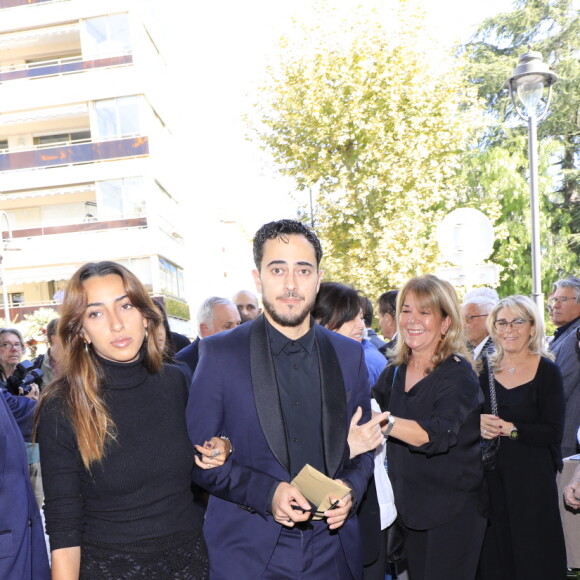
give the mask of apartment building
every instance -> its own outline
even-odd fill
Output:
[[[118,261],[133,270],[153,294],[166,296],[174,329],[188,332],[183,273],[185,254],[174,167],[172,137],[165,113],[172,107],[164,90],[166,69],[160,47],[152,3],[146,0],[0,0],[0,228],[4,245],[2,275],[9,299],[11,318],[42,306],[58,303],[58,289],[82,263],[108,259]]]

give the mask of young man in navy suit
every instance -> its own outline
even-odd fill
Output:
[[[360,405],[365,422],[370,416],[369,382],[361,344],[314,324],[310,314],[322,276],[319,266],[323,251],[315,234],[301,223],[287,219],[263,225],[254,238],[255,281],[263,302],[265,314],[233,330],[203,340],[200,346],[200,359],[191,389],[187,412],[189,432],[193,443],[202,443],[217,434],[229,437],[234,452],[222,467],[213,467],[211,457],[202,456],[204,469],[196,468],[193,480],[211,493],[204,530],[210,558],[211,579],[359,579],[362,575],[360,540],[355,512],[357,503],[363,496],[374,465],[371,453],[349,459],[347,440],[350,419]],[[338,502],[335,508],[325,512],[322,520],[313,521],[308,500],[290,482],[306,463],[333,479],[342,481],[352,492],[330,500]]]

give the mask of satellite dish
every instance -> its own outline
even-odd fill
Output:
[[[480,211],[472,208],[459,208],[448,214],[439,225],[437,231],[437,240],[440,251],[446,260],[457,266],[472,266],[482,261],[490,256],[493,250],[494,235],[492,223],[487,216]]]

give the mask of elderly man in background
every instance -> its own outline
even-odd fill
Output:
[[[203,302],[198,312],[197,320],[198,322],[198,337],[189,345],[180,351],[175,355],[175,359],[185,362],[191,370],[192,374],[194,373],[198,363],[199,357],[199,344],[201,339],[214,335],[220,332],[234,328],[240,324],[240,315],[235,305],[229,299],[214,296],[207,299]]]
[[[556,358],[556,363],[559,367],[563,377],[565,404],[565,412],[564,431],[561,448],[563,457],[574,455],[578,450],[576,436],[580,422],[580,357],[577,346],[578,342],[576,336],[577,329],[580,328],[580,278],[571,276],[554,283],[551,296],[548,302],[551,313],[550,318],[557,327],[554,337],[549,346]]]
[[[465,333],[468,346],[472,352],[474,360],[478,360],[483,356],[490,354],[494,352],[494,347],[493,342],[487,328],[486,323],[489,314],[499,301],[499,297],[496,291],[487,287],[481,287],[470,291],[466,294],[462,304],[463,315],[465,322]]]
[[[385,351],[395,346],[395,342],[397,337],[396,308],[396,301],[398,293],[398,290],[390,290],[380,295],[377,302],[379,317],[379,324],[383,337],[388,341],[385,347]]]
[[[60,376],[62,372],[62,367],[64,362],[63,357],[63,347],[57,332],[58,317],[49,321],[46,328],[46,336],[48,344],[47,352],[38,356],[34,361],[36,368],[40,368],[43,372],[41,389]]]
[[[241,319],[241,323],[243,323],[256,319],[263,310],[259,307],[259,302],[257,296],[253,293],[247,290],[239,290],[233,297],[233,302],[236,306],[239,312]]]
[[[384,355],[386,351],[387,343],[379,337],[373,328],[372,329],[373,315],[374,315],[372,302],[365,296],[361,295],[361,307],[363,311],[363,318],[366,330],[366,340],[369,342]]]

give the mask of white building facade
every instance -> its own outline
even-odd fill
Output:
[[[182,265],[185,259],[177,186],[173,181],[172,135],[165,123],[165,65],[156,40],[156,23],[147,0],[62,0],[56,1],[0,0],[0,228],[6,248],[3,254],[3,278],[8,290],[11,316],[54,302],[54,294],[79,266],[88,261],[113,260],[122,263],[136,273],[152,294],[165,296],[174,329],[189,332]]]

